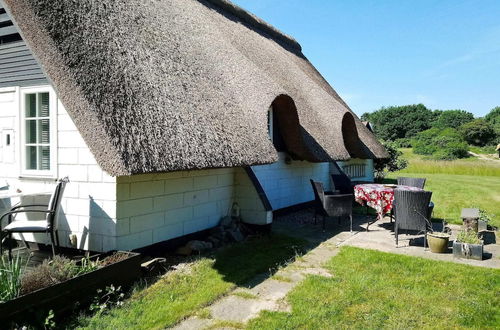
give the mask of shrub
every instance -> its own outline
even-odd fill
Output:
[[[23,275],[21,279],[21,294],[23,295],[67,280],[74,277],[78,272],[78,267],[75,262],[67,258],[60,256],[56,256],[50,260],[44,260],[43,263],[37,266]]]
[[[495,140],[496,134],[494,128],[491,124],[486,121],[482,119],[477,119],[465,124],[460,127],[460,132],[465,140],[472,145],[479,146],[483,146],[487,145]]]
[[[490,124],[492,125],[497,135],[497,138],[500,139],[500,106],[494,108],[486,115],[484,119]]]
[[[398,148],[410,148],[412,147],[411,138],[400,138],[395,140],[393,145]]]
[[[407,160],[401,158],[402,152],[398,150],[394,143],[384,142],[383,144],[385,148],[389,154],[389,157],[384,159],[376,159],[374,162],[375,175],[377,181],[381,181],[385,176],[386,172],[392,172],[402,170],[408,166]]]
[[[457,130],[450,128],[441,129],[437,128],[433,128],[417,134],[416,138],[412,142],[415,154],[431,155],[433,159],[444,160],[451,160],[459,158],[464,158],[468,157],[468,146]]]

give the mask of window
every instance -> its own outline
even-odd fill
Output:
[[[281,133],[278,116],[276,114],[277,110],[271,106],[268,111],[267,119],[268,131],[269,136],[271,141],[278,152],[286,152],[286,147]]]
[[[22,143],[21,150],[22,166],[21,173],[26,175],[55,177],[55,155],[56,151],[55,138],[55,120],[56,116],[55,101],[55,94],[47,88],[45,89],[30,89],[22,90],[21,95],[21,133]]]
[[[271,106],[268,111],[267,115],[267,119],[268,133],[271,140],[272,142],[273,140],[273,110],[272,106]]]

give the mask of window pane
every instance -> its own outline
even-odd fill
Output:
[[[25,112],[25,116],[28,117],[36,117],[36,94],[26,94],[25,97],[25,108],[26,106]]]
[[[38,93],[38,98],[39,96],[38,103],[39,108],[38,111],[38,116],[41,117],[49,117],[49,93]]]
[[[37,147],[33,146],[27,146],[26,149],[26,169],[29,170],[36,170],[37,168]]]
[[[26,123],[26,143],[34,143],[38,142],[36,140],[37,135],[36,133],[37,125],[37,121],[35,120],[27,120]]]
[[[39,148],[38,146],[39,164],[38,169],[41,170],[50,170],[50,147],[46,146],[40,146]]]
[[[43,120],[38,120],[38,143],[50,143],[50,120],[48,119],[41,119]]]

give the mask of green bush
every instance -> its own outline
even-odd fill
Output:
[[[493,125],[483,119],[475,119],[475,120],[460,126],[459,130],[463,137],[469,144],[477,146],[483,146],[487,145],[491,143],[495,140],[497,135],[494,129]]]
[[[440,128],[432,128],[418,134],[413,140],[412,142],[414,153],[424,155],[432,156],[433,159],[442,160],[451,160],[459,158],[464,158],[468,157],[468,146],[458,131],[452,128],[438,129]]]
[[[388,142],[384,142],[383,144],[389,155],[389,158],[379,159],[374,160],[374,167],[376,179],[378,181],[382,181],[385,176],[387,172],[393,172],[397,171],[402,170],[408,166],[408,162],[405,158],[401,158],[402,154],[398,149],[394,143]]]
[[[500,140],[500,106],[494,108],[486,115],[484,119],[490,124],[492,125],[496,133],[498,139]]]
[[[412,146],[412,142],[411,138],[399,138],[394,141],[393,145],[398,148],[411,148]]]

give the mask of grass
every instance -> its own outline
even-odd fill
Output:
[[[475,146],[470,146],[469,149],[470,151],[475,153],[478,154],[494,154],[498,155],[498,153],[496,150],[496,146],[492,146],[494,145],[490,146],[479,147]]]
[[[113,309],[104,314],[98,314],[88,317],[80,317],[71,328],[106,329],[122,329],[126,328],[141,329],[157,329],[164,328],[174,325],[183,319],[193,315],[220,297],[228,293],[239,285],[243,285],[258,274],[268,272],[273,273],[279,266],[292,260],[305,246],[305,241],[280,235],[270,235],[234,245],[224,249],[212,256],[203,257],[193,262],[187,267],[182,267],[178,270],[167,273],[152,285],[136,292],[128,299],[122,307]]]
[[[493,216],[492,225],[500,227],[500,161],[487,161],[471,158],[466,160],[444,161],[434,161],[413,153],[411,149],[401,149],[405,158],[409,160],[409,167],[402,171],[392,173],[386,178],[391,183],[399,176],[422,177],[427,178],[426,189],[433,192],[432,200],[435,204],[434,218],[443,219],[451,223],[461,224],[460,214],[462,208],[471,207],[477,207],[483,209]]]
[[[398,176],[424,177],[427,178],[425,189],[433,192],[432,199],[435,205],[433,216],[434,218],[443,219],[450,223],[461,224],[460,214],[462,208],[473,207],[477,207],[483,209],[495,217],[490,223],[495,226],[500,227],[500,176],[494,177],[479,177],[468,175],[455,175],[439,174],[417,173],[394,173],[388,177],[394,179]]]
[[[413,173],[436,174],[468,175],[473,176],[477,176],[500,177],[500,160],[481,160],[473,157],[451,161],[441,161],[428,159],[424,156],[418,155],[413,153],[412,149],[401,149],[401,150],[405,159],[409,160],[409,166],[399,173]]]
[[[236,291],[232,293],[232,295],[237,296],[244,299],[257,299],[257,295],[254,294],[250,292],[246,291]]]
[[[249,329],[283,329],[390,328],[408,329],[413,328],[498,328],[500,324],[500,271],[496,270],[380,252],[350,247],[343,247],[339,254],[329,261],[326,266],[334,276],[330,278],[310,275],[287,296],[292,309],[291,313],[265,311],[249,323]]]

